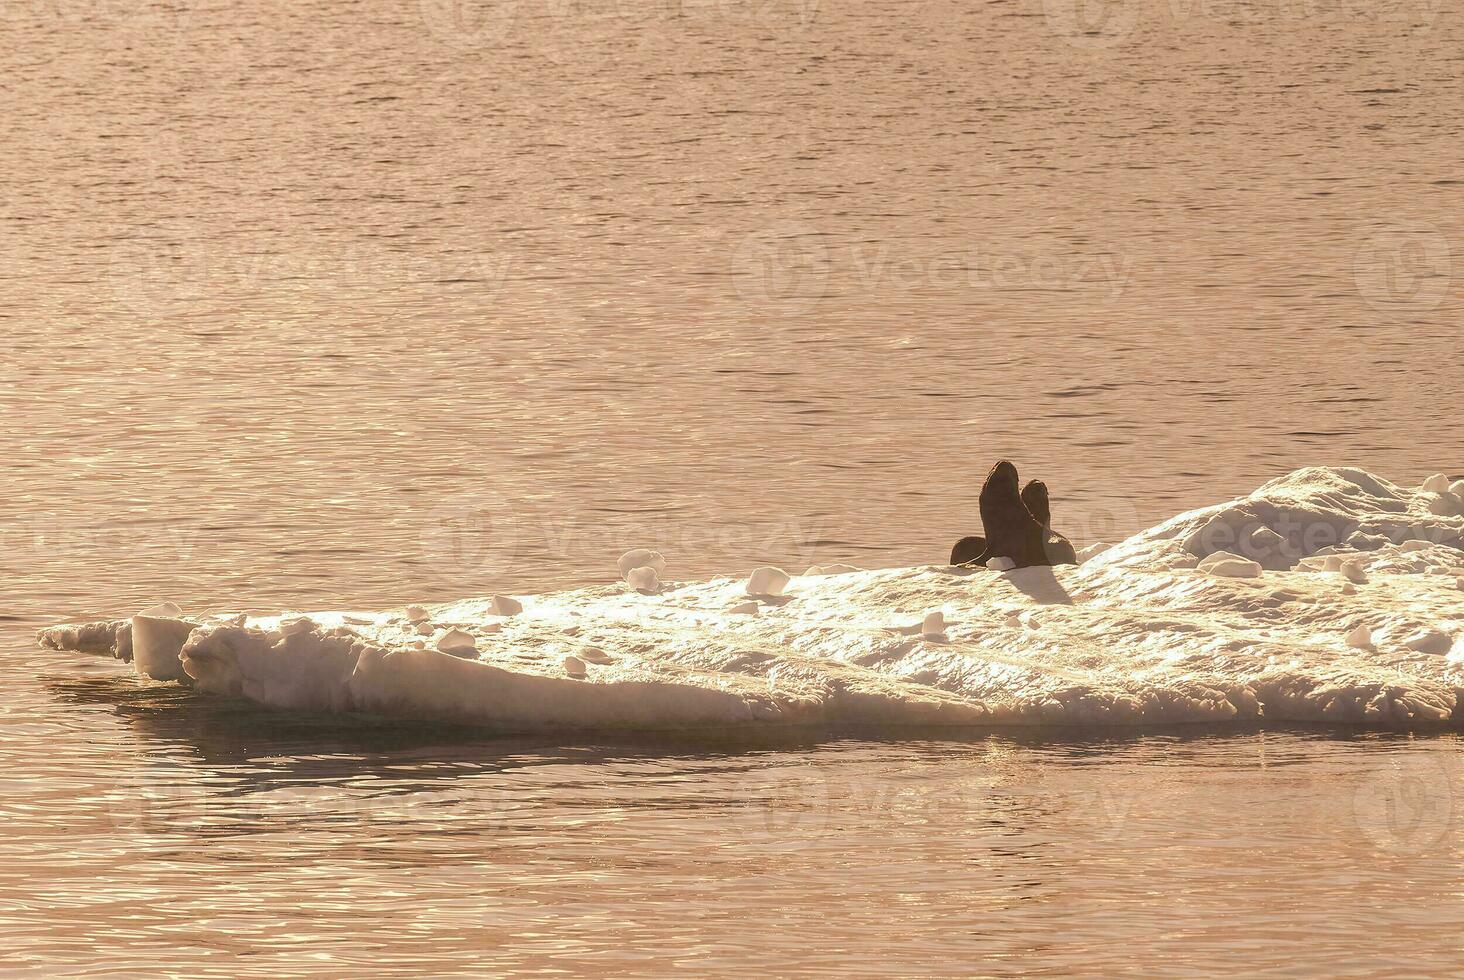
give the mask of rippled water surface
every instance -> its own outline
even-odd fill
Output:
[[[1464,873],[1456,827],[1461,784],[1456,740],[1297,732],[997,735],[958,740],[928,733],[872,742],[867,733],[752,740],[489,740],[459,731],[346,729],[336,720],[266,717],[254,709],[77,671],[21,685],[31,709],[7,717],[7,772],[0,783],[6,833],[0,847],[6,972],[143,972],[159,966],[188,975],[377,975],[387,970],[476,973],[737,975],[820,971],[829,975],[1174,972],[1366,975],[1448,971],[1455,965]]]
[[[374,974],[393,969],[543,973],[913,973],[1444,970],[1461,915],[1455,741],[1315,732],[919,736],[860,732],[756,744],[713,739],[507,741],[274,715],[135,682],[111,665],[34,651],[32,630],[58,620],[123,615],[164,597],[193,609],[367,606],[607,581],[626,547],[659,546],[683,577],[818,562],[894,565],[935,560],[974,525],[974,486],[996,455],[1051,484],[1059,525],[1080,543],[1113,538],[1308,463],[1359,464],[1401,481],[1459,471],[1462,15],[1449,5],[1110,0],[653,2],[20,0],[4,9],[0,215],[0,653],[10,681],[0,717],[0,965],[7,973]]]

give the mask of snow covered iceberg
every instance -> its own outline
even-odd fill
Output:
[[[1244,721],[1327,721],[1394,727],[1458,725],[1464,716],[1464,484],[1439,475],[1417,488],[1403,488],[1355,468],[1307,468],[1270,482],[1248,497],[1186,513],[1089,557],[1081,566],[1000,571],[939,565],[869,571],[812,569],[773,594],[749,596],[746,575],[693,583],[661,582],[655,592],[616,584],[534,596],[496,597],[386,611],[189,617],[159,608],[129,620],[54,627],[39,634],[47,647],[101,653],[134,662],[141,674],[278,707],[465,722],[506,730],[835,724],[976,726]]]

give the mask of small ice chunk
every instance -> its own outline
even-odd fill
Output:
[[[572,677],[582,678],[586,676],[587,672],[587,663],[579,657],[570,655],[563,658],[562,665],[566,673]]]
[[[1345,582],[1341,587],[1340,592],[1345,595],[1354,595],[1357,591],[1355,586],[1350,582]]]
[[[1241,558],[1230,558],[1211,563],[1205,570],[1208,574],[1219,577],[1248,578],[1259,578],[1262,573],[1262,566],[1257,562]]]
[[[1274,549],[1286,544],[1286,539],[1272,528],[1262,526],[1255,529],[1250,536],[1250,542],[1256,548],[1262,550]]]
[[[1041,628],[1041,622],[1039,617],[1033,612],[1030,611],[1022,615],[1021,620],[1027,628],[1035,630]]]
[[[1425,480],[1421,487],[1424,492],[1439,493],[1449,492],[1451,486],[1449,477],[1446,474],[1438,473],[1431,476]]]
[[[428,648],[424,640],[416,640],[409,644],[410,648],[416,650],[425,650]]]
[[[429,614],[425,608],[419,605],[409,605],[405,607],[405,613],[407,621],[411,623],[415,623],[429,618]]]
[[[730,614],[739,615],[758,615],[760,611],[760,604],[755,601],[744,602],[732,607],[729,611]]]
[[[165,601],[143,609],[137,613],[138,616],[157,619],[177,619],[183,616],[182,608],[170,601]]]
[[[523,604],[513,597],[502,595],[494,595],[491,606],[493,614],[506,617],[517,615],[523,611]]]
[[[195,627],[194,623],[172,617],[146,616],[139,614],[131,619],[131,642],[133,665],[138,675],[157,680],[180,680],[186,677],[180,658],[181,649]]]
[[[1430,498],[1427,505],[1430,513],[1437,516],[1455,516],[1458,512],[1461,505],[1460,499],[1449,493],[1442,493]]]
[[[1349,648],[1358,649],[1370,649],[1374,646],[1371,632],[1365,625],[1359,625],[1346,636],[1346,644]]]
[[[1361,560],[1355,559],[1343,563],[1340,570],[1343,576],[1350,581],[1359,584],[1363,584],[1368,582],[1368,578],[1366,573],[1363,569]]]
[[[842,563],[834,563],[826,565],[812,565],[803,574],[808,577],[843,574],[862,571],[860,567]]]
[[[638,548],[625,552],[619,560],[618,567],[621,578],[627,580],[630,573],[637,568],[646,567],[652,567],[658,576],[665,573],[667,566],[666,559],[660,552],[643,548]]]
[[[309,617],[300,617],[282,622],[278,628],[279,635],[286,637],[310,632],[317,625]]]
[[[472,635],[459,629],[454,628],[441,635],[436,642],[436,649],[443,653],[458,657],[465,657],[470,658],[476,656],[476,640]]]
[[[641,592],[654,593],[659,591],[661,584],[656,568],[649,565],[632,568],[625,576],[625,580],[631,588]]]
[[[758,596],[780,596],[790,581],[790,575],[778,567],[766,566],[755,569],[751,574],[746,585],[746,592],[751,595]]]
[[[1453,639],[1450,634],[1434,629],[1422,628],[1404,638],[1402,642],[1405,647],[1418,652],[1431,655],[1446,655],[1453,646]]]
[[[1004,556],[997,556],[989,559],[985,563],[987,568],[998,571],[1007,571],[1015,568],[1016,566],[1014,559]]]
[[[415,625],[416,632],[422,636],[432,635],[436,630],[432,623],[424,620]]]
[[[1201,571],[1208,571],[1210,567],[1224,561],[1242,561],[1246,560],[1242,556],[1229,551],[1221,550],[1212,553],[1199,561],[1196,568]]]
[[[935,610],[925,615],[921,628],[921,634],[927,636],[935,636],[944,634],[945,628],[944,616],[942,610]]]
[[[613,658],[607,654],[599,647],[590,646],[582,649],[579,655],[580,659],[588,663],[602,665],[614,662]]]

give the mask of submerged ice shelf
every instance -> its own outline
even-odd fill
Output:
[[[188,617],[175,608],[155,607],[131,619],[55,627],[39,633],[46,647],[106,654],[134,663],[140,674],[280,707],[463,722],[516,731],[550,728],[663,728],[779,724],[917,724],[922,725],[1143,724],[1237,720],[1330,721],[1397,727],[1464,724],[1464,484],[1440,474],[1418,488],[1399,487],[1357,468],[1307,468],[1270,482],[1250,496],[1180,515],[1108,549],[1087,548],[1082,566],[1005,570],[937,565],[867,571],[833,565],[786,578],[780,569],[690,584],[667,579],[667,560],[653,552],[631,552],[621,562],[622,583],[534,596],[501,596],[386,611]]]

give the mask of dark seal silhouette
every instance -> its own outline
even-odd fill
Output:
[[[1068,539],[1051,528],[1051,509],[1047,487],[1044,482],[1035,480],[1028,483],[1021,491],[1021,499],[1029,512],[1044,528],[1044,549],[1048,565],[1074,565],[1078,564],[1075,550]]]
[[[985,553],[987,544],[986,539],[980,535],[965,537],[959,540],[952,550],[950,561],[950,565],[963,565],[976,563],[979,558]]]
[[[1045,547],[1046,531],[1043,524],[1030,512],[1022,497],[1017,469],[1010,461],[1002,460],[993,467],[982,487],[979,503],[986,538],[974,537],[963,538],[953,549],[952,564],[983,564],[992,558],[1003,557],[1011,559],[1018,568],[1049,564]],[[980,551],[975,551],[978,544],[984,545]],[[1045,486],[1041,492],[1045,502]]]

